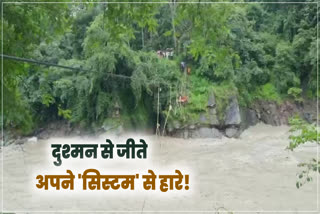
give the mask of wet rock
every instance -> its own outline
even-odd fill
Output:
[[[199,128],[200,129],[194,131],[193,133],[192,131],[191,137],[194,138],[221,138],[222,136],[221,132],[218,129],[206,127],[203,127]]]
[[[298,115],[303,118],[307,121],[311,123],[315,121],[316,117],[315,118],[317,106],[316,101],[309,100],[305,100],[302,104],[288,101],[288,100],[282,103],[278,103],[274,101],[268,101],[260,100],[255,102],[252,108],[255,109],[258,120],[262,121],[264,123],[275,126],[283,125],[287,125],[290,118],[296,115]]]
[[[215,97],[213,92],[212,91],[209,95],[207,107],[211,108],[215,108],[216,104],[216,102]]]
[[[313,114],[308,112],[304,112],[303,114],[303,118],[309,123],[312,123],[313,121]]]
[[[209,108],[208,111],[208,121],[210,125],[218,125],[220,124],[217,116],[216,109],[214,108]]]
[[[277,103],[264,101],[260,101],[253,107],[256,109],[258,117],[263,123],[269,124],[274,126],[281,125],[281,124],[280,120],[278,116],[278,112],[276,104]]]
[[[215,108],[209,108],[208,110],[208,114],[211,115],[217,116],[215,115],[217,115],[216,110]]]
[[[222,137],[222,133],[217,129],[215,128],[211,128],[212,134],[213,134],[213,138],[221,138]]]
[[[205,113],[201,113],[199,117],[199,120],[200,124],[207,124],[208,121],[207,120],[206,114]]]
[[[45,130],[41,132],[37,135],[38,139],[48,139],[50,135],[48,131]]]
[[[199,133],[198,129],[194,130],[190,130],[189,133],[189,137],[192,138],[201,138],[199,137]]]
[[[230,128],[226,128],[225,133],[227,137],[232,138],[238,138],[240,136],[241,132],[239,128],[233,127],[228,127]]]
[[[247,108],[242,108],[240,109],[241,119],[241,128],[244,129],[248,128],[249,126],[253,126],[257,124],[259,121],[258,116],[255,110]]]
[[[216,114],[215,109],[210,109],[209,108],[208,113],[201,113],[199,117],[199,121],[200,125],[210,125],[214,126],[215,125],[219,125],[219,122]]]
[[[317,105],[317,101],[316,99],[314,100],[304,100],[303,105],[300,109],[300,111],[303,113],[301,114],[309,123],[313,123],[317,121],[317,109],[319,109],[319,106]]]
[[[188,128],[190,129],[188,130],[195,130],[196,128],[196,126],[192,124],[191,125],[190,124]]]
[[[216,115],[211,115],[210,117],[209,115],[208,121],[209,119],[209,124],[213,126],[218,125],[219,125],[219,121]]]
[[[184,130],[178,129],[176,130],[174,130],[171,134],[172,137],[179,138],[184,138]]]
[[[254,106],[253,107],[256,111],[259,119],[263,122],[274,126],[284,125],[288,124],[289,118],[297,114],[302,116],[301,111],[295,103],[292,103],[288,101],[284,101],[286,102],[280,104],[276,102],[272,101],[263,101],[259,100],[261,101],[256,102]]]
[[[248,122],[249,126],[253,126],[257,124],[259,121],[255,110],[249,109],[247,114]]]
[[[241,121],[240,109],[239,108],[238,102],[236,97],[232,97],[230,100],[229,105],[226,112],[225,119],[225,125],[240,125]]]
[[[204,112],[200,113],[199,117],[199,121],[200,125],[210,125],[212,126],[219,125],[219,122],[216,111],[216,102],[215,97],[213,92],[212,92],[209,94],[207,108],[206,112]]]
[[[19,138],[21,139],[16,139],[14,142],[14,144],[21,145],[25,143],[26,139],[24,138]]]
[[[212,132],[210,128],[202,127],[199,129],[199,137],[206,138],[211,138],[212,136]]]
[[[267,121],[270,121],[268,122],[274,125],[277,126],[281,125],[280,118],[278,116],[277,107],[275,103],[269,103],[269,106],[267,112],[269,115],[265,117]]]

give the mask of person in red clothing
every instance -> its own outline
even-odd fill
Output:
[[[188,103],[188,96],[179,96],[179,101],[178,99],[179,103],[185,104],[183,103]]]

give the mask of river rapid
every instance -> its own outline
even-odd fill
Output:
[[[0,187],[3,192],[4,210],[9,211],[27,213],[31,211],[75,211],[110,211],[115,213],[119,211],[136,211],[140,213],[147,213],[151,211],[165,211],[169,213],[175,211],[194,211],[200,213],[207,211],[221,211],[225,210],[246,213],[253,211],[261,213],[265,211],[287,211],[291,213],[313,211],[317,210],[317,178],[315,173],[313,181],[297,189],[295,185],[297,180],[297,173],[303,170],[296,165],[302,161],[307,161],[317,155],[317,147],[313,144],[303,146],[292,152],[285,149],[288,144],[289,126],[280,126],[276,127],[263,124],[258,124],[243,132],[239,139],[224,138],[220,139],[181,139],[166,137],[142,136],[149,145],[147,160],[97,160],[93,161],[79,160],[73,161],[65,159],[60,167],[53,166],[50,145],[56,143],[84,143],[88,142],[102,144],[109,136],[105,134],[95,137],[57,137],[35,142],[27,142],[21,145],[10,145],[1,149],[1,161],[3,165]],[[183,173],[190,173],[190,190],[167,192],[138,190],[130,191],[86,191],[80,190],[68,191],[40,190],[35,188],[36,181],[35,177],[37,173],[48,174],[65,174],[66,169],[71,169],[75,174],[88,168],[98,168],[102,174],[111,174],[120,173],[125,174],[138,173],[142,174],[151,169],[155,172],[164,172],[174,174],[174,169],[179,169]],[[113,139],[114,143],[128,138],[130,134]]]

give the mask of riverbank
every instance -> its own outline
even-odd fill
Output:
[[[191,138],[195,139],[210,138],[214,138],[221,139],[222,136],[232,138],[238,138],[244,130],[259,123],[275,126],[288,125],[290,118],[298,116],[309,123],[316,123],[317,108],[317,104],[316,100],[305,100],[300,103],[288,100],[281,103],[270,101],[257,101],[250,107],[244,107],[239,105],[235,97],[231,98],[225,113],[225,120],[221,121],[217,119],[216,102],[213,94],[208,97],[208,103],[207,112],[201,112],[197,114],[197,119],[191,123],[187,121],[169,121],[167,126],[164,125],[164,118],[160,123],[161,135],[170,136],[176,138],[182,138],[186,139]],[[66,120],[58,120],[48,123],[42,124],[28,135],[23,135],[13,129],[4,130],[4,145],[7,146],[11,144],[22,144],[29,141],[45,140],[50,138],[61,137],[94,136],[100,135],[105,133],[119,135],[129,132],[137,132],[151,135],[155,133],[155,126],[149,126],[137,129],[125,129],[124,124],[120,123],[115,126],[101,126],[94,129],[86,127],[82,127],[78,124],[74,124]]]

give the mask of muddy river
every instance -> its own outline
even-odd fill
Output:
[[[0,182],[0,187],[3,192],[4,210],[9,211],[27,213],[31,211],[72,211],[76,213],[80,211],[135,211],[141,213],[148,213],[148,211],[164,211],[168,213],[176,211],[199,213],[209,211],[241,211],[245,213],[252,211],[263,213],[263,211],[287,211],[291,213],[313,211],[317,209],[317,177],[311,182],[298,189],[296,187],[297,173],[302,170],[296,166],[300,161],[307,161],[317,155],[317,146],[310,144],[299,148],[293,152],[284,149],[288,144],[289,128],[286,126],[274,127],[262,124],[258,124],[242,133],[240,139],[180,139],[165,137],[143,136],[149,145],[147,160],[95,160],[91,161],[81,160],[64,160],[60,167],[54,166],[51,154],[51,144],[58,143],[77,143],[94,142],[98,144],[103,143],[108,136],[104,135],[96,137],[83,137],[53,138],[4,147],[1,152],[1,163],[3,160],[3,177]],[[98,168],[102,174],[111,174],[120,173],[125,174],[146,173],[148,169],[173,174],[175,169],[181,170],[181,172],[190,174],[190,189],[163,193],[159,191],[147,191],[139,189],[132,191],[84,191],[79,189],[72,191],[43,191],[35,188],[36,174],[65,174],[67,168],[77,173],[89,168]],[[125,140],[129,135],[113,139],[113,142]]]

